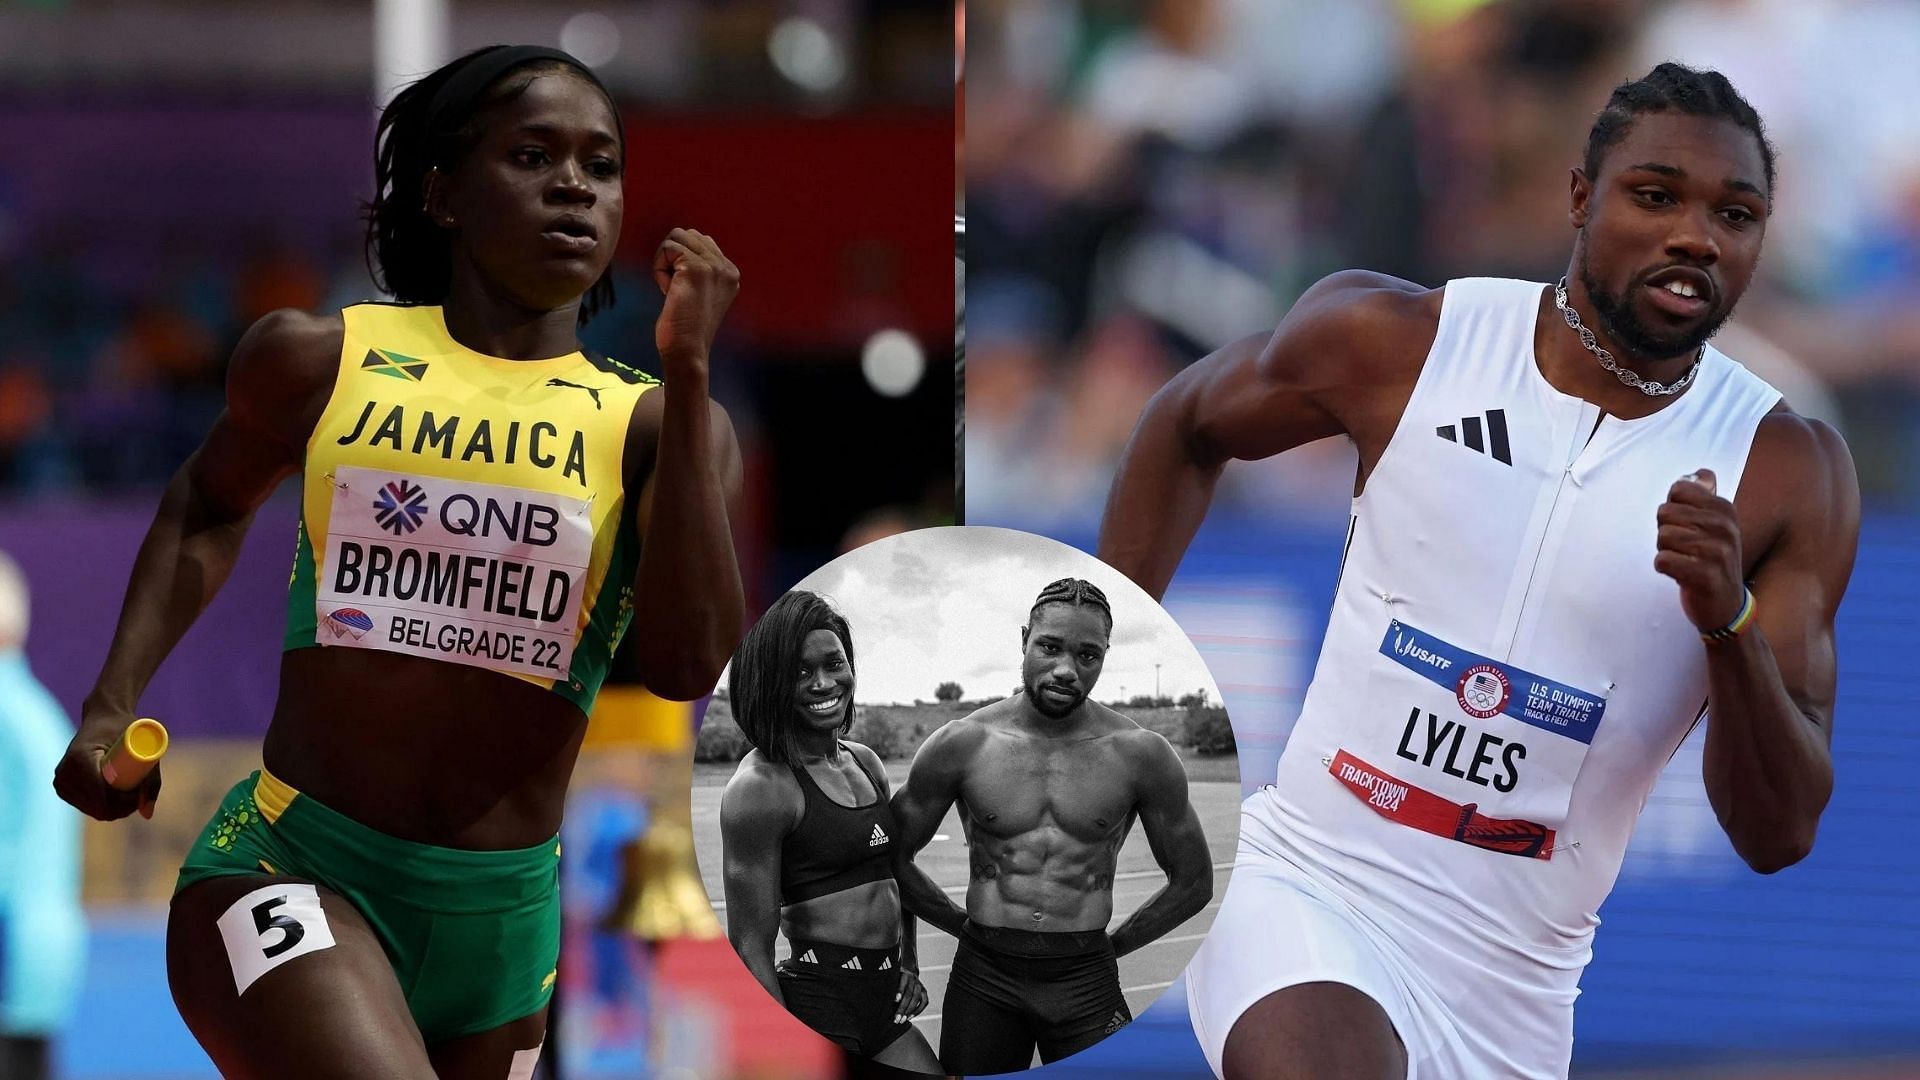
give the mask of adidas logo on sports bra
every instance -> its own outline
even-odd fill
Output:
[[[878,846],[887,843],[889,839],[880,826],[876,823],[873,829],[872,835],[869,841],[869,847]]]
[[[859,957],[855,956],[845,963],[840,966],[844,969],[858,971],[863,970]]]
[[[813,950],[810,949],[797,958],[797,962],[804,963],[813,964],[818,962]]]

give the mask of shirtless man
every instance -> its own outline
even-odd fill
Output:
[[[949,1072],[969,1074],[1017,1071],[1030,1065],[1036,1048],[1047,1063],[1095,1044],[1131,1020],[1118,980],[1117,957],[1152,942],[1202,909],[1211,898],[1211,862],[1180,760],[1165,739],[1089,698],[1102,669],[1112,629],[1111,608],[1100,589],[1081,579],[1062,579],[1042,590],[1022,631],[1024,691],[942,726],[924,742],[891,805],[900,830],[894,867],[909,911],[960,939],[943,1005],[940,1060]],[[1168,883],[1109,935],[1115,867],[1123,841],[1137,817]],[[971,856],[966,908],[959,908],[912,860],[957,801]]]
[[[1220,914],[1188,970],[1189,1014],[1212,1067],[1227,1078],[1565,1077],[1570,1063],[1576,986],[1640,807],[1680,741],[1706,715],[1705,790],[1734,848],[1757,872],[1774,873],[1806,856],[1833,786],[1834,618],[1852,568],[1859,523],[1858,489],[1847,447],[1830,427],[1795,415],[1772,388],[1706,343],[1750,283],[1772,205],[1773,156],[1756,113],[1722,75],[1666,64],[1613,92],[1571,177],[1572,258],[1561,284],[1467,278],[1433,290],[1363,272],[1338,273],[1307,292],[1273,334],[1235,344],[1181,373],[1148,405],[1120,467],[1104,519],[1099,554],[1157,596],[1165,591],[1226,460],[1263,458],[1315,439],[1345,434],[1359,451],[1353,521],[1323,652],[1273,784],[1244,802],[1238,859]]]

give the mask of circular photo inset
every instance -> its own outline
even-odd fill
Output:
[[[1148,594],[1090,555],[1046,538],[993,527],[918,530],[872,543],[830,562],[776,602],[744,639],[709,706],[698,740],[693,812],[703,880],[738,954],[762,987],[793,1014],[852,1054],[918,1073],[976,1075],[1016,1071],[1071,1055],[1120,1031],[1176,979],[1211,924],[1237,844],[1238,770],[1230,723],[1197,649]]]

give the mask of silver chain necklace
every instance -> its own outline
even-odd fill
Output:
[[[1616,363],[1611,353],[1599,345],[1593,332],[1582,324],[1578,314],[1569,304],[1565,276],[1554,285],[1555,306],[1560,311],[1569,327],[1577,331],[1583,346],[1596,357],[1602,367],[1613,374],[1624,384],[1640,391],[1647,396],[1671,396],[1684,390],[1697,374],[1704,356],[1704,344],[1696,353],[1693,363],[1683,375],[1671,385],[1644,379],[1635,372]]]

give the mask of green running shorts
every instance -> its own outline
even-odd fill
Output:
[[[188,853],[174,893],[215,877],[273,874],[314,882],[344,897],[365,918],[382,943],[414,1019],[428,1045],[488,1030],[539,1011],[550,1000],[561,939],[557,838],[531,848],[503,851],[466,851],[403,841],[362,825],[304,795],[262,770],[233,787]]]

